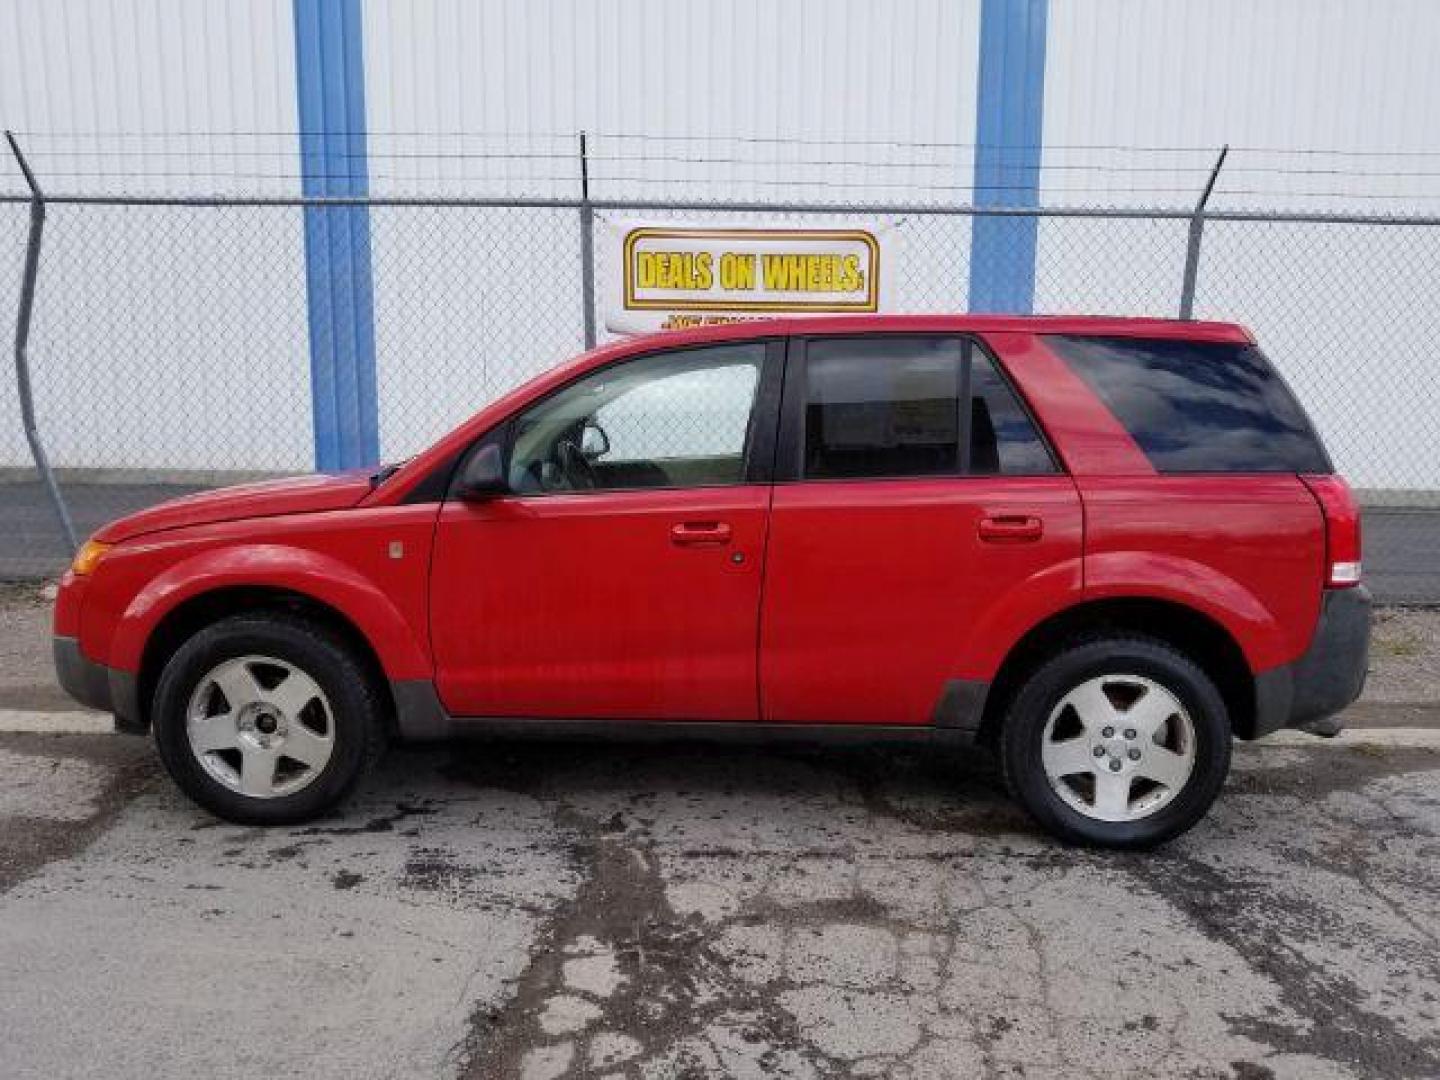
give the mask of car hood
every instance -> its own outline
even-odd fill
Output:
[[[299,476],[230,487],[197,493],[165,502],[111,522],[94,535],[98,541],[112,543],[157,531],[243,519],[344,509],[356,505],[371,489],[368,470],[352,472]]]

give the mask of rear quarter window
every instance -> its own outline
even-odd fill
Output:
[[[1238,343],[1047,335],[1045,341],[1090,388],[1126,429],[1159,473],[1225,472],[1331,472],[1329,460],[1299,403],[1257,347]]]

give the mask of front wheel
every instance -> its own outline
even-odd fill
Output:
[[[1001,734],[1001,755],[1007,782],[1014,796],[1044,828],[1065,839],[1107,847],[1144,848],[1177,836],[1200,820],[1218,795],[1228,771],[1232,734],[1223,698],[1208,675],[1190,659],[1161,641],[1136,637],[1106,637],[1076,645],[1042,663],[1021,686],[1008,711]]]
[[[160,676],[154,703],[154,736],[162,760],[175,782],[194,800],[224,819],[245,824],[290,824],[309,819],[341,801],[383,747],[380,704],[371,678],[344,643],[322,626],[296,615],[268,613],[230,617],[201,630],[178,649]]]

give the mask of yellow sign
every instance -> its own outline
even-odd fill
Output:
[[[606,325],[613,331],[631,332],[789,313],[862,313],[880,310],[882,275],[881,245],[875,232],[865,229],[787,228],[739,228],[642,224],[615,230],[620,266],[617,287],[608,294]]]

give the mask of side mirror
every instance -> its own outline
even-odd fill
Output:
[[[456,494],[461,500],[477,502],[486,501],[508,494],[510,490],[504,471],[503,458],[499,446],[492,442],[481,447],[466,460],[456,484]]]
[[[583,456],[589,460],[593,461],[608,453],[611,448],[607,433],[600,426],[592,422],[587,422],[583,428],[581,434],[580,449]]]

